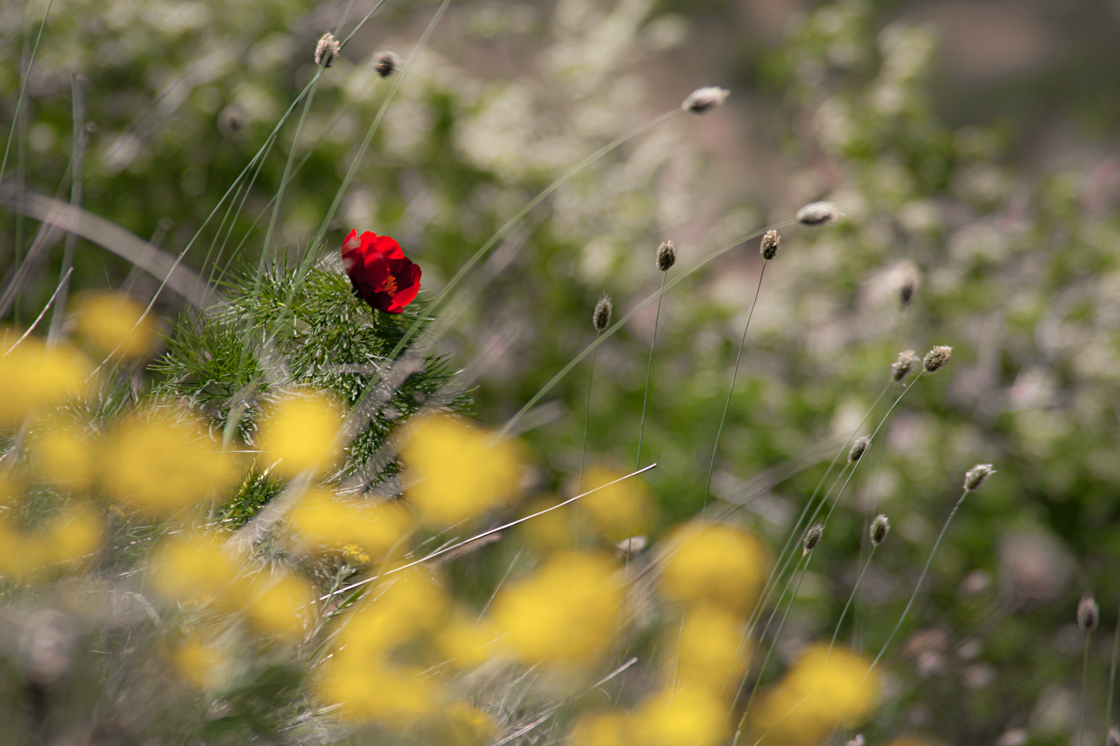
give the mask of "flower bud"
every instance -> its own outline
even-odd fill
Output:
[[[906,309],[912,301],[917,289],[918,283],[918,271],[915,265],[911,262],[907,261],[898,266],[895,271],[895,284],[898,295],[901,308]]]
[[[381,78],[386,78],[393,74],[400,66],[398,57],[392,52],[385,51],[379,53],[374,57],[373,68]]]
[[[676,251],[674,243],[671,240],[667,239],[661,243],[657,250],[656,257],[656,265],[659,270],[663,272],[667,271],[675,264],[676,258]]]
[[[883,542],[890,530],[889,519],[884,515],[879,513],[873,521],[870,528],[870,538],[873,547],[876,547]]]
[[[698,115],[703,114],[723,104],[730,92],[718,87],[705,87],[693,91],[684,101],[681,106],[684,111]]]
[[[924,369],[931,374],[940,368],[950,359],[952,351],[951,347],[942,345],[933,347],[926,355],[923,360]]]
[[[977,490],[986,480],[990,475],[996,473],[991,464],[978,464],[966,472],[964,486],[965,492],[971,492]]]
[[[613,309],[613,305],[609,295],[604,294],[597,303],[593,312],[593,326],[596,331],[600,332],[607,328],[610,324]]]
[[[847,462],[852,463],[858,462],[866,450],[870,442],[869,438],[865,436],[859,438],[854,441],[850,449]]]
[[[340,54],[341,46],[332,33],[326,33],[318,40],[315,51],[314,60],[316,65],[322,65],[325,69],[330,67]]]
[[[760,246],[760,253],[763,259],[768,261],[774,258],[780,246],[780,236],[776,230],[769,230],[763,235]]]
[[[820,226],[828,224],[837,218],[840,214],[834,204],[827,202],[815,202],[804,206],[796,213],[795,218],[800,224],[811,226]]]
[[[913,350],[908,350],[900,352],[896,362],[892,364],[892,378],[894,382],[898,382],[902,380],[921,362],[915,354]]]
[[[1076,617],[1078,626],[1081,631],[1088,634],[1095,630],[1099,623],[1100,612],[1098,604],[1092,596],[1083,596],[1078,604]]]
[[[823,533],[823,529],[822,525],[818,523],[810,527],[806,532],[803,539],[803,557],[810,552],[818,545]]]

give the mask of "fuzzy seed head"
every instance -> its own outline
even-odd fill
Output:
[[[341,46],[340,42],[335,38],[333,33],[326,33],[318,40],[315,51],[314,60],[316,65],[322,65],[325,69],[330,67],[340,54]]]
[[[795,218],[799,223],[809,226],[823,226],[835,220],[840,214],[835,205],[829,202],[814,202],[806,205],[796,212]]]
[[[869,438],[865,436],[859,438],[854,441],[850,449],[847,462],[852,463],[858,462],[866,450],[870,442]]]
[[[393,52],[385,51],[379,53],[374,57],[373,68],[381,78],[387,78],[400,68],[399,58]]]
[[[870,528],[870,538],[873,547],[876,547],[883,542],[890,530],[890,526],[888,518],[883,514],[879,514],[873,521]]]
[[[1095,630],[1099,623],[1099,619],[1100,615],[1099,606],[1093,597],[1089,596],[1083,596],[1080,601],[1077,608],[1077,623],[1080,630],[1087,634]]]
[[[921,362],[912,349],[900,352],[897,361],[892,366],[892,381],[898,382],[904,379],[912,370],[918,366]]]
[[[607,328],[610,324],[613,309],[613,305],[611,299],[608,295],[604,294],[597,303],[593,312],[593,326],[596,331],[600,332]]]
[[[855,736],[851,739],[846,742],[846,746],[865,746],[865,739],[861,732]]]
[[[823,533],[823,526],[818,523],[810,527],[806,532],[803,539],[803,557],[810,552],[818,545]]]
[[[978,464],[966,472],[964,486],[965,492],[971,492],[977,490],[986,480],[990,475],[996,473],[991,464]]]
[[[926,355],[923,360],[924,369],[931,374],[941,368],[951,357],[952,347],[942,345],[940,346],[934,346]]]
[[[693,91],[684,101],[681,106],[684,111],[694,114],[701,115],[723,104],[729,95],[729,91],[718,87],[705,87]]]
[[[776,230],[769,230],[763,235],[760,246],[760,254],[764,260],[769,261],[775,257],[780,247],[780,236]]]
[[[657,250],[656,257],[656,265],[658,269],[663,272],[667,272],[675,263],[676,259],[676,251],[675,244],[670,240],[667,239],[661,243]]]
[[[1106,746],[1120,746],[1120,730],[1114,726],[1109,728],[1106,737]]]

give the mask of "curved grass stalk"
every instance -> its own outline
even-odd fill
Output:
[[[950,523],[969,492],[966,488],[956,503],[942,528],[928,558],[913,592],[899,620],[865,675],[864,680],[878,664],[901,627],[919,592],[937,550],[944,537]]]
[[[710,492],[711,483],[717,456],[719,443],[733,396],[734,388],[749,326],[759,296],[766,267],[770,263],[764,260],[755,292],[744,327],[739,346],[727,397],[713,446],[709,470],[707,476],[700,519],[701,524],[704,518]]]
[[[826,661],[834,646],[843,621],[855,598],[863,578],[870,565],[877,547],[873,544],[871,551],[860,572],[852,591],[840,616],[830,642],[829,650],[826,656]]]

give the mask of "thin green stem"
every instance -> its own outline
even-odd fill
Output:
[[[1110,669],[1108,693],[1106,703],[1105,723],[1104,726],[1106,744],[1108,730],[1112,725],[1111,718],[1115,684],[1118,665],[1118,660],[1120,660],[1120,611],[1118,611],[1117,624],[1114,634],[1113,645]]]
[[[850,596],[839,618],[831,640],[826,660],[831,653],[834,646],[843,621],[858,592],[859,587],[866,572],[870,565],[875,552],[876,546],[873,544],[869,555],[860,573]]]
[[[717,456],[719,443],[731,404],[737,375],[739,369],[748,329],[760,292],[765,271],[769,262],[764,260],[755,293],[748,314],[739,345],[728,393],[713,446],[708,475],[707,476],[700,519],[702,523],[705,515]]]
[[[761,665],[749,698],[743,712],[736,730],[735,740],[737,741],[745,725],[748,713],[751,705],[761,683],[765,669],[775,649],[782,630],[795,601],[813,553],[811,550],[806,556],[805,567],[802,569],[778,628]],[[745,673],[737,694],[736,700],[741,693],[742,687],[746,680]]]
[[[585,416],[585,424],[583,436],[583,441],[581,453],[580,468],[577,484],[577,492],[582,491],[582,482],[584,474],[588,440],[591,399],[596,359],[597,355],[593,353],[591,360],[586,401]],[[602,330],[597,330],[596,337],[600,334]]]
[[[85,75],[74,73],[71,80],[73,133],[70,204],[80,208],[82,200],[84,155],[86,143],[85,122]],[[58,301],[54,307],[47,337],[49,342],[56,340],[61,333],[69,287],[69,276],[73,267],[77,244],[77,234],[69,233],[65,237],[62,265],[60,269],[60,281]]]
[[[638,440],[636,462],[635,468],[640,468],[644,431],[646,420],[652,366],[658,330],[660,313],[667,277],[667,271],[662,273],[661,287],[658,296],[650,348],[647,364],[647,370],[643,395],[643,401]]]
[[[947,531],[949,524],[958,511],[965,498],[970,493],[965,489],[953,508],[941,530],[928,558],[913,592],[898,622],[877,656],[869,668],[865,678],[871,673],[880,661],[902,625],[918,594],[937,550]]]
[[[0,181],[5,171],[14,135],[24,109],[23,104],[31,71],[47,20],[53,4],[53,0],[49,0],[41,22],[25,68],[21,79],[20,88],[15,105],[13,123],[7,140],[3,157],[0,161]]]
[[[1080,722],[1078,736],[1078,746],[1082,746],[1084,731],[1087,702],[1089,649],[1090,645],[1091,632],[1086,632],[1085,638],[1083,662],[1082,701],[1081,705]]]

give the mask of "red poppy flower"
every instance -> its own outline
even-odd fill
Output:
[[[388,236],[380,236],[368,231],[358,236],[356,230],[352,230],[343,242],[341,250],[343,264],[356,294],[373,308],[387,313],[398,314],[415,299],[420,287],[421,268],[405,257],[398,243]]]

